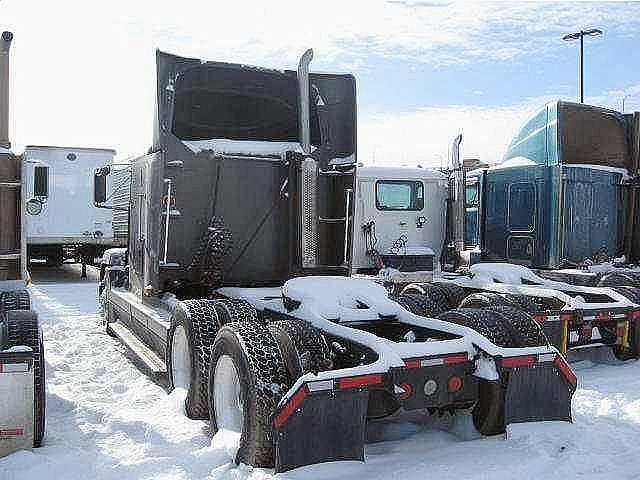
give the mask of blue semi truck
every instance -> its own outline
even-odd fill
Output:
[[[588,105],[557,101],[548,104],[528,120],[515,136],[505,154],[503,162],[495,167],[471,172],[466,176],[465,248],[479,250],[481,261],[505,261],[540,269],[555,269],[583,267],[616,259],[635,262],[639,256],[638,208],[634,208],[636,198],[638,161],[638,117]]]
[[[393,272],[414,265],[433,265],[433,271],[423,276],[431,281],[390,285],[396,291],[428,297],[424,307],[430,315],[438,315],[443,284],[461,287],[455,303],[460,307],[517,308],[526,311],[538,321],[550,341],[564,353],[571,349],[602,345],[610,346],[620,359],[636,358],[640,351],[640,282],[640,270],[635,264],[640,258],[638,183],[640,115],[622,113],[598,107],[555,100],[546,105],[529,119],[515,135],[500,164],[467,172],[457,157],[461,140],[457,138],[452,147],[452,166],[446,184],[423,184],[421,192],[436,188],[446,189],[447,202],[440,209],[447,222],[417,216],[412,222],[409,211],[395,212],[397,223],[382,217],[391,213],[382,211],[368,216],[359,216],[364,243],[373,262],[395,255],[392,261],[383,262],[379,278],[393,279]],[[404,260],[403,254],[414,252],[419,247],[429,247],[435,254],[431,261]],[[406,178],[394,171],[394,179],[422,181],[407,168]],[[437,235],[421,235],[426,229],[437,230]],[[419,241],[428,238],[438,238],[433,245]],[[376,184],[385,181],[381,172]]]

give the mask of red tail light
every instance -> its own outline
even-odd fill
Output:
[[[448,388],[449,392],[454,393],[458,391],[462,388],[463,384],[463,382],[461,378],[457,376],[452,376],[448,381]]]
[[[543,315],[534,315],[533,317],[536,322],[541,323],[542,323],[547,320],[547,316]]]
[[[526,355],[528,356],[506,357],[502,359],[502,366],[506,368],[511,368],[525,366],[529,366],[537,363],[537,357],[534,355]]]
[[[452,355],[445,357],[444,358],[444,363],[445,365],[461,363],[469,361],[468,360],[468,355],[467,353],[463,353],[461,354]]]

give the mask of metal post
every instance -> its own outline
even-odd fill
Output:
[[[585,32],[581,31],[580,40],[580,103],[584,103],[584,67],[583,63],[584,45],[584,33]]]

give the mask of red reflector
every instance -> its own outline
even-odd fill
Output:
[[[567,382],[575,389],[577,385],[577,378],[574,372],[561,355],[558,355],[554,363],[556,367],[562,374]]]
[[[448,388],[449,392],[454,393],[458,391],[462,388],[463,382],[461,378],[457,376],[452,376],[448,381]]]
[[[371,374],[369,375],[364,375],[353,377],[348,377],[339,379],[338,384],[339,388],[343,389],[363,387],[364,386],[382,383],[383,379],[381,374]]]
[[[527,355],[529,356],[507,357],[502,359],[502,366],[506,368],[511,368],[523,366],[528,366],[537,363],[537,358],[533,355]]]
[[[24,429],[22,428],[10,428],[8,429],[0,429],[0,438],[6,438],[19,436],[23,436],[24,434]]]
[[[468,356],[466,352],[462,354],[450,355],[451,356],[444,357],[444,364],[453,364],[466,362],[468,360]]]
[[[420,359],[407,359],[409,360],[405,360],[405,362],[406,368],[411,369],[420,368],[421,366],[421,364]]]
[[[547,316],[543,315],[534,315],[533,317],[536,322],[541,323],[542,323],[547,320]]]
[[[571,314],[561,314],[560,317],[560,321],[566,322],[570,322],[573,318],[573,315]]]
[[[306,388],[302,387],[291,397],[277,416],[275,417],[274,422],[275,427],[277,428],[281,427],[294,412],[305,398],[307,394]]]

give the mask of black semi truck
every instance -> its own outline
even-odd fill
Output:
[[[132,163],[128,249],[107,252],[99,289],[105,327],[131,350],[138,365],[161,384],[186,390],[185,410],[189,417],[210,420],[213,432],[224,430],[236,436],[236,461],[283,471],[322,461],[364,459],[365,426],[368,419],[385,417],[401,409],[426,409],[432,412],[467,412],[481,434],[500,434],[509,423],[571,419],[571,401],[577,378],[556,348],[551,346],[533,318],[515,307],[457,308],[466,292],[454,284],[440,286],[449,308],[435,319],[424,315],[428,296],[415,293],[390,297],[386,288],[370,280],[350,277],[356,165],[356,88],[353,76],[309,72],[312,50],[303,54],[296,72],[198,60],[157,52],[157,110],[153,148]]]

